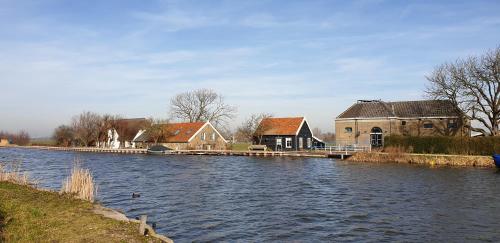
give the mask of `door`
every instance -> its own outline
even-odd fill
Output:
[[[299,137],[299,149],[303,149],[303,138],[301,137]]]
[[[279,151],[283,150],[282,149],[282,139],[280,138],[276,138],[276,149],[274,150]]]
[[[378,127],[373,127],[370,134],[370,143],[372,147],[379,147],[383,146],[383,140],[382,135],[383,137],[382,130],[382,129]]]

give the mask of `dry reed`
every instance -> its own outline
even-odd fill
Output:
[[[63,187],[62,185],[61,193],[68,193],[73,195],[77,198],[89,201],[93,203],[96,192],[96,188],[93,179],[92,175],[89,169],[84,169],[80,167],[78,161],[74,165],[70,176],[66,178],[63,182]]]
[[[6,163],[0,163],[0,183],[1,181],[5,182],[9,182],[21,185],[30,185],[34,184],[30,182],[27,172],[21,172],[20,169],[20,163],[18,162],[11,162],[9,166],[8,167]]]

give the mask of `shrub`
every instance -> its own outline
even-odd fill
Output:
[[[500,137],[457,137],[435,136],[416,137],[408,136],[397,136],[386,136],[384,139],[384,150],[390,149],[393,147],[402,147],[405,151],[417,153],[440,154],[451,154],[474,155],[491,155],[495,153],[500,153]]]

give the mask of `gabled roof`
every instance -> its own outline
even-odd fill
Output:
[[[337,119],[360,118],[380,118],[395,117],[408,118],[431,117],[458,117],[461,115],[461,111],[448,100],[431,100],[411,101],[389,102],[380,101],[379,99],[374,101],[361,101],[354,104],[338,116]]]
[[[164,131],[163,129],[165,135],[161,138],[159,142],[166,143],[188,143],[195,136],[206,126],[211,126],[222,139],[227,142],[221,134],[217,131],[215,127],[212,126],[210,122],[194,122],[190,123],[189,122],[185,123],[172,123],[162,124]],[[147,133],[142,133],[133,141],[138,142],[144,142],[149,140]]]
[[[288,118],[264,118],[259,125],[257,131],[262,131],[262,135],[296,135],[299,131],[305,119],[304,117],[292,117]]]

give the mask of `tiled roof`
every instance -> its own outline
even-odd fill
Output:
[[[192,123],[168,123],[162,125],[164,130],[165,135],[158,141],[164,143],[187,143],[192,136],[206,124],[205,122],[194,122]],[[144,142],[149,140],[147,133],[143,133],[133,141],[138,142]]]
[[[171,143],[184,143],[188,142],[191,137],[199,130],[205,125],[205,122],[196,122],[192,123],[174,123],[166,124],[164,125],[165,133],[167,134],[164,138],[160,140],[160,142]]]
[[[264,118],[261,122],[257,130],[263,131],[263,135],[295,135],[298,131],[305,117],[292,117],[290,118]]]
[[[353,105],[337,117],[338,119],[347,118],[373,118],[396,117],[408,118],[427,117],[456,117],[461,115],[461,111],[453,105],[452,101],[446,100],[423,100],[421,101],[407,101],[395,102],[373,101],[366,102],[366,101],[359,102]]]

